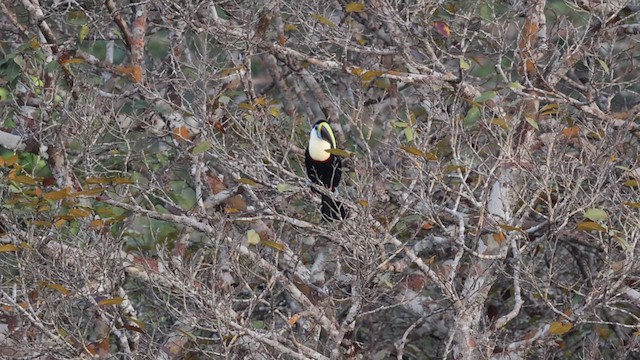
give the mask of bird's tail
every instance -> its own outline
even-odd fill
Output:
[[[321,194],[322,203],[321,210],[322,215],[325,220],[330,221],[337,220],[341,220],[345,218],[348,214],[346,207],[341,203],[332,199],[329,195]]]

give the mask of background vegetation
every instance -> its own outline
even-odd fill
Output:
[[[637,1],[561,0],[491,1],[162,1],[4,0],[0,4],[0,355],[5,358],[204,359],[218,358],[369,359],[426,359],[637,358],[640,305],[640,272],[637,248],[640,239],[639,72]],[[318,119],[329,119],[337,134],[346,169],[337,197],[351,209],[349,219],[326,224],[319,215],[319,196],[312,192],[301,164],[310,126]]]

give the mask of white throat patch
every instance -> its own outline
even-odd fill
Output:
[[[325,151],[332,148],[329,142],[318,137],[315,129],[312,129],[309,139],[309,145],[308,147],[310,156],[313,160],[320,161],[326,161],[332,155]]]

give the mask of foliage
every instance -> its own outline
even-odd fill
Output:
[[[640,296],[639,263],[635,255],[640,235],[639,81],[635,64],[639,6],[633,1],[455,1],[141,2],[33,1],[0,2],[0,106],[0,355],[11,358],[96,356],[102,358],[389,358],[616,358],[637,356]],[[326,223],[318,212],[320,198],[307,179],[302,164],[310,126],[322,117],[332,122],[345,168],[337,198],[351,209],[348,220]]]

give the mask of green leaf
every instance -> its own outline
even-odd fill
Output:
[[[604,60],[600,59],[598,59],[598,61],[601,66],[607,75],[611,74],[610,73],[610,69],[606,62]]]
[[[90,31],[89,25],[85,24],[83,26],[82,24],[79,34],[79,41],[81,42],[85,40],[88,35]]]
[[[583,216],[586,218],[595,222],[600,221],[606,220],[608,216],[607,217],[607,213],[603,210],[598,208],[590,208],[585,212]]]
[[[228,97],[223,95],[218,98],[218,102],[226,106],[227,105],[230,103],[231,99]]]
[[[480,117],[481,113],[479,108],[476,106],[472,106],[469,110],[464,119],[463,124],[466,127],[470,127],[476,124],[476,123]]]
[[[626,239],[620,236],[616,235],[614,238],[623,248],[626,251],[632,251],[633,249],[630,245]]]
[[[255,230],[251,229],[249,230],[248,230],[246,234],[248,242],[251,245],[255,245],[259,244],[261,240],[260,237],[260,236]]]
[[[23,69],[25,65],[25,61],[22,56],[18,55],[13,58],[14,63],[18,65],[21,69]]]
[[[401,128],[405,128],[409,125],[405,122],[401,121],[398,121],[394,123],[395,126]]]
[[[488,91],[481,94],[481,95],[477,97],[473,100],[474,102],[483,103],[487,101],[492,100],[497,94],[497,92],[495,91]]]
[[[279,183],[276,187],[278,192],[285,192],[290,191],[292,187],[290,184],[284,183]]]
[[[199,143],[192,149],[191,153],[194,155],[200,154],[205,152],[212,148],[213,146],[211,142],[207,141],[203,141]]]
[[[469,70],[471,66],[465,59],[461,57],[459,60],[459,64],[461,69],[464,70]]]
[[[534,129],[539,130],[539,128],[538,124],[535,119],[531,118],[533,117],[525,116],[525,119]]]
[[[518,82],[512,82],[508,85],[510,89],[515,90],[521,90],[525,87]]]
[[[410,127],[406,127],[405,129],[404,127],[404,132],[406,139],[407,142],[411,142],[415,139],[415,135],[414,130]]]

